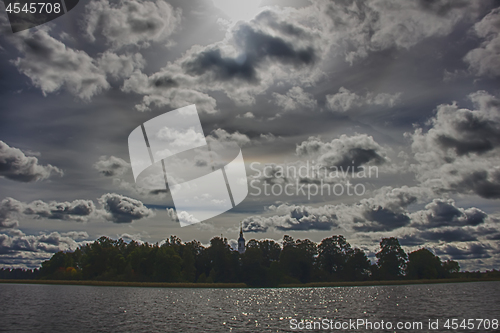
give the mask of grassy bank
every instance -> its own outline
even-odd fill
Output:
[[[91,281],[69,280],[28,280],[0,279],[0,283],[33,284],[79,285],[98,286],[145,287],[168,288],[247,288],[246,283],[173,283],[151,282],[134,282],[112,281]],[[500,281],[500,278],[485,278],[481,279],[440,279],[428,280],[424,279],[420,280],[404,280],[382,281],[366,281],[344,282],[315,282],[304,284],[289,284],[279,285],[279,288],[296,288],[319,287],[341,287],[364,286],[377,286],[400,285],[425,284],[450,283],[482,282],[493,281]]]
[[[432,279],[410,280],[401,280],[379,281],[364,281],[342,282],[314,282],[303,284],[291,284],[281,285],[278,287],[289,288],[319,287],[338,287],[361,286],[377,286],[400,285],[427,284],[452,283],[480,282],[496,281],[500,281],[500,278],[464,279],[457,278],[459,279]]]
[[[102,281],[80,280],[20,280],[6,279],[4,280],[0,279],[0,283],[32,284],[45,284],[68,285],[77,285],[100,286],[110,286],[133,287],[146,287],[169,288],[245,288],[248,286],[244,283],[175,283],[153,282],[135,282],[113,281]]]

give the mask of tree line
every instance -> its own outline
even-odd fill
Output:
[[[396,238],[383,238],[380,243],[380,249],[376,256],[377,262],[372,264],[363,250],[351,246],[341,234],[324,239],[318,244],[307,239],[294,239],[286,234],[281,245],[273,240],[250,240],[246,245],[246,252],[241,254],[231,248],[226,238],[218,237],[211,238],[209,247],[204,246],[198,241],[182,242],[178,237],[172,236],[162,244],[140,243],[133,241],[127,243],[122,239],[114,240],[107,237],[102,237],[93,242],[82,246],[73,252],[59,252],[54,254],[51,259],[43,262],[40,269],[32,270],[0,270],[0,278],[31,278],[44,279],[160,282],[245,283],[250,286],[268,287],[286,284],[321,282],[383,280],[412,279],[434,279],[455,277],[460,270],[459,263],[451,260],[443,261],[427,249],[423,248],[412,252],[407,255]]]

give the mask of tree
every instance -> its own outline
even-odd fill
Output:
[[[404,274],[406,266],[407,259],[407,255],[401,247],[399,242],[397,238],[392,237],[388,238],[383,238],[380,243],[381,250],[375,255],[378,259],[377,264],[379,268],[379,273],[381,278],[387,280],[392,280],[401,278]]]
[[[309,282],[314,274],[315,263],[315,259],[317,255],[317,244],[307,239],[303,240],[298,240],[294,242],[292,236],[284,235],[283,242],[284,246],[280,256],[280,264],[281,268],[285,274],[285,276],[292,278],[287,280],[290,282],[298,281],[305,283]]]
[[[262,264],[266,267],[270,267],[272,263],[278,261],[281,252],[281,248],[280,245],[273,240],[262,240],[264,241],[259,241],[259,249],[261,250],[262,254]]]
[[[439,278],[444,277],[444,272],[440,258],[434,255],[432,252],[425,248],[421,248],[408,254],[407,272],[406,276],[411,279],[435,279]]]
[[[184,245],[183,249],[182,260],[182,274],[184,281],[189,282],[195,282],[196,276],[195,257],[192,252],[191,248],[185,245]]]
[[[368,279],[371,273],[370,269],[371,267],[371,262],[367,257],[363,250],[356,248],[352,251],[351,251],[345,265],[344,275],[344,279],[350,281],[363,281]]]
[[[451,277],[454,275],[458,274],[460,270],[460,266],[459,266],[458,262],[452,260],[448,260],[442,263],[442,268],[444,273],[444,277],[447,278]]]
[[[210,245],[207,250],[211,266],[211,270],[208,276],[213,278],[213,282],[228,282],[232,280],[234,274],[232,268],[230,264],[231,260],[231,248],[228,243],[226,238],[215,237],[210,240]]]
[[[318,247],[319,252],[318,259],[320,269],[327,274],[327,280],[342,280],[344,277],[344,271],[346,267],[346,264],[353,251],[350,245],[343,236],[339,235],[323,239]]]
[[[456,261],[448,260],[444,262],[427,249],[420,249],[411,253],[407,256],[396,238],[384,238],[380,243],[380,251],[375,255],[378,259],[377,264],[371,264],[363,250],[352,247],[343,236],[338,235],[323,239],[319,245],[309,239],[295,240],[286,234],[283,238],[283,249],[274,240],[249,240],[244,255],[232,250],[225,238],[215,237],[210,240],[210,246],[206,248],[198,241],[182,242],[177,236],[171,236],[162,243],[150,244],[133,241],[129,242],[102,237],[93,242],[81,246],[73,252],[57,252],[48,260],[42,263],[41,269],[32,271],[16,269],[12,270],[0,269],[0,278],[18,278],[108,280],[122,281],[197,282],[246,282],[249,286],[272,287],[280,284],[303,283],[315,281],[357,281],[401,278],[406,274],[407,278],[426,279],[453,277],[477,278],[483,275],[479,272],[460,272],[460,267]],[[498,276],[498,271],[491,271],[488,276]]]
[[[258,246],[254,246],[246,249],[245,253],[241,255],[242,269],[241,269],[244,282],[251,286],[261,286],[265,285],[267,272],[265,268],[262,265],[262,252]]]
[[[163,282],[177,282],[181,281],[181,266],[182,260],[172,247],[164,246],[166,247],[154,247],[152,250],[154,254],[153,272],[152,276],[154,281]]]

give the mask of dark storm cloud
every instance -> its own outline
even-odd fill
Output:
[[[153,81],[152,80],[152,84],[156,87],[171,88],[179,86],[178,82],[173,79],[169,77],[160,77]]]
[[[425,242],[426,241],[417,235],[413,234],[411,235],[405,235],[397,237],[401,245],[406,246],[416,246],[421,245],[425,243]]]
[[[380,165],[386,162],[385,149],[375,142],[372,137],[365,134],[360,134],[351,136],[342,135],[339,139],[334,139],[330,142],[324,142],[317,138],[312,137],[298,145],[296,149],[296,154],[300,157],[312,156],[317,157],[318,163],[326,167],[337,167],[347,171],[347,167],[355,168],[357,171],[363,165],[369,164],[376,165]]]
[[[98,200],[103,206],[106,213],[104,214],[105,218],[116,223],[130,223],[136,220],[153,216],[154,212],[146,207],[141,201],[137,200],[113,193],[108,193],[101,196]]]
[[[447,242],[462,242],[477,241],[477,238],[473,235],[472,235],[470,230],[466,229],[447,229],[445,230],[440,230],[426,231],[419,233],[419,237],[423,239],[428,242],[436,242],[440,241]]]
[[[458,9],[466,7],[469,5],[468,1],[462,0],[419,0],[418,2],[421,7],[422,8],[432,13],[435,13],[441,16],[445,16],[450,13],[454,9]]]
[[[31,216],[37,219],[45,218],[47,219],[77,221],[78,222],[86,222],[92,219],[99,220],[107,220],[119,223],[129,223],[135,220],[149,217],[154,215],[153,210],[148,209],[141,201],[126,197],[121,195],[108,193],[100,197],[97,201],[102,205],[102,209],[97,208],[92,200],[86,200],[78,199],[71,202],[58,202],[54,201],[48,202],[37,200],[30,203],[24,203],[11,198],[7,198],[0,202],[0,228],[13,228],[17,227],[18,223],[14,218],[16,215],[21,216]]]
[[[98,161],[92,166],[97,170],[103,175],[107,177],[119,176],[130,170],[130,164],[122,159],[114,156],[101,156]]]
[[[488,217],[488,214],[477,208],[473,207],[468,209],[464,209],[456,206],[454,201],[450,199],[446,200],[442,199],[434,199],[433,201],[425,206],[425,210],[418,211],[412,214],[415,221],[414,226],[422,226],[428,228],[433,228],[449,226],[477,226],[484,223]]]
[[[170,193],[168,189],[167,190],[163,189],[158,189],[160,190],[151,190],[149,193],[152,195],[158,195]]]
[[[185,61],[182,65],[188,74],[193,75],[202,75],[209,71],[213,73],[216,79],[221,80],[227,80],[238,79],[246,81],[249,83],[255,83],[258,79],[257,71],[256,67],[261,63],[269,59],[299,67],[303,65],[309,65],[313,64],[316,57],[313,47],[299,48],[279,37],[270,35],[260,31],[256,31],[253,27],[246,23],[240,25],[234,33],[234,38],[241,53],[237,58],[226,57],[222,56],[221,50],[217,48],[206,50],[194,55],[192,59]]]
[[[267,217],[259,216],[252,216],[245,219],[242,221],[244,231],[249,232],[266,232],[270,227],[280,231],[286,231],[290,230],[297,231],[311,231],[309,230],[326,231],[331,230],[339,225],[337,217],[328,206],[318,208],[307,206],[293,206],[281,205],[275,209],[281,214]]]
[[[413,165],[419,180],[428,186],[432,186],[437,191],[441,191],[465,193],[473,193],[485,198],[495,199],[500,197],[500,171],[498,167],[500,161],[498,157],[500,152],[500,136],[499,99],[482,90],[468,95],[476,110],[462,109],[455,104],[438,106],[436,116],[429,121],[430,128],[426,133],[419,127],[411,137],[413,138],[412,149],[419,164]]]
[[[463,179],[456,184],[453,184],[453,188],[459,192],[463,189],[468,189],[472,191],[483,198],[496,199],[500,198],[500,170],[496,170],[490,171],[483,170],[479,171],[475,171],[468,175],[464,175]]]
[[[314,81],[321,75],[318,64],[327,48],[327,36],[322,34],[307,14],[303,20],[289,19],[290,13],[276,8],[267,10],[248,22],[239,22],[230,28],[224,40],[204,46],[194,46],[182,56],[156,73],[147,76],[141,72],[136,73],[131,79],[125,82],[124,90],[145,95],[142,104],[135,106],[139,110],[149,110],[151,106],[160,107],[166,105],[178,107],[194,103],[207,113],[216,113],[216,101],[206,94],[213,91],[221,91],[239,105],[250,105],[256,102],[255,96],[260,94],[276,82],[284,80],[291,82],[305,79]],[[300,12],[292,10],[293,15],[302,16]]]
[[[448,229],[436,229],[424,231],[419,231],[415,233],[410,235],[406,235],[398,237],[401,244],[405,246],[413,246],[420,245],[428,243],[436,243],[443,242],[447,243],[454,242],[469,242],[478,240],[476,235],[479,233],[475,230],[470,228],[465,229],[463,228],[456,228],[452,229],[446,228]]]
[[[20,150],[16,148],[8,146],[7,144],[0,140],[0,177],[5,177],[5,178],[21,182],[33,182],[46,179],[53,175],[62,175],[64,173],[58,168],[49,164],[45,166],[39,164],[37,158],[33,156],[27,156]]]
[[[241,79],[250,82],[257,80],[257,75],[254,66],[256,65],[248,58],[243,56],[241,60],[236,60],[232,58],[222,57],[220,49],[216,49],[212,50],[206,50],[199,54],[197,54],[195,59],[185,62],[183,66],[188,74],[195,75],[202,75],[208,71],[212,71],[214,74],[216,79],[221,80]]]
[[[373,197],[362,200],[358,203],[350,205],[343,204],[333,205],[326,205],[318,207],[282,204],[277,207],[273,205],[268,208],[275,214],[271,216],[251,216],[242,221],[246,231],[264,232],[271,228],[278,230],[330,230],[343,224],[358,232],[390,231],[410,225],[411,218],[405,208],[428,196],[430,191],[424,188],[402,186],[404,187],[399,188],[385,187],[377,191]]]
[[[439,134],[436,138],[436,143],[440,145],[445,149],[453,149],[459,156],[471,153],[481,154],[490,151],[499,145],[500,141],[500,123],[496,122],[491,122],[491,120],[483,117],[480,113],[468,110],[462,110],[455,114],[455,118],[450,120],[449,127],[447,133]]]
[[[495,232],[497,233],[493,233],[487,236],[486,235],[486,239],[491,240],[495,240],[500,241],[500,232]]]
[[[309,65],[313,64],[316,59],[316,52],[312,46],[302,47],[297,47],[281,38],[267,34],[261,31],[257,31],[249,25],[243,24],[234,32],[234,37],[237,43],[248,57],[259,62],[268,59],[275,59],[284,63],[289,63],[295,66]],[[291,24],[288,24],[288,31],[292,28]],[[259,20],[259,16],[255,19]],[[292,34],[296,38],[296,34]]]
[[[24,203],[11,198],[5,198],[0,204],[0,227],[13,227],[17,226],[17,221],[13,220],[13,217],[17,215],[24,216],[32,216],[36,218],[43,218],[63,220],[72,220],[82,222],[87,221],[97,211],[92,200],[75,200],[71,202],[56,202],[54,201],[47,203],[41,200],[37,200],[30,203]]]
[[[379,165],[385,162],[385,158],[379,155],[376,151],[371,149],[355,148],[350,148],[344,155],[340,157],[333,153],[321,156],[321,161],[327,166],[331,166],[342,167],[345,169],[349,166],[353,166],[358,170],[360,166],[371,162],[376,165]]]
[[[388,231],[392,230],[409,225],[410,223],[410,218],[404,213],[398,213],[386,208],[379,207],[366,211],[362,214],[364,218],[370,222],[359,225],[354,225],[353,227],[356,231],[365,232]]]
[[[419,245],[427,243],[441,243],[460,242],[465,243],[488,239],[498,234],[500,230],[497,225],[498,220],[494,215],[492,216],[477,208],[473,207],[465,209],[461,207],[457,207],[452,199],[435,199],[426,205],[424,209],[408,214],[412,221],[410,227],[415,228],[414,232],[400,236],[401,244],[409,246]]]
[[[71,202],[51,202],[47,203],[40,200],[36,200],[28,204],[24,204],[24,207],[22,213],[26,215],[33,215],[38,218],[44,218],[62,220],[73,220],[81,222],[87,221],[91,215],[96,212],[96,208],[92,200],[75,200]]]
[[[482,91],[470,95],[470,98],[480,110],[458,109],[456,105],[442,105],[438,107],[437,113],[436,117],[431,119],[433,127],[426,134],[444,153],[448,150],[452,150],[459,156],[470,154],[483,154],[497,148],[500,144],[500,120],[494,115],[499,109],[498,99]]]
[[[481,258],[490,258],[492,254],[489,254],[488,250],[491,250],[491,246],[480,243],[467,244],[466,248],[453,245],[447,245],[441,248],[436,248],[434,251],[437,256],[446,255],[450,257],[454,260],[474,259]]]

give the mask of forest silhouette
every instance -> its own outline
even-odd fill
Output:
[[[436,279],[456,277],[460,269],[459,264],[451,260],[443,261],[427,249],[422,248],[406,255],[397,238],[383,238],[380,243],[380,249],[376,256],[377,262],[372,264],[363,250],[351,246],[342,235],[338,235],[323,239],[319,244],[308,239],[296,240],[286,234],[281,245],[273,240],[249,240],[246,245],[246,251],[242,254],[232,249],[226,238],[218,237],[211,238],[208,248],[195,240],[183,243],[178,237],[172,236],[161,244],[139,243],[135,241],[126,242],[122,239],[114,240],[104,236],[71,252],[59,252],[54,254],[51,259],[43,262],[40,269],[32,270],[0,270],[0,278],[6,278],[54,280],[83,280],[106,281],[152,282],[224,283],[245,283],[249,286],[262,287],[271,287],[286,284],[296,284],[314,282],[326,282],[417,279]]]

